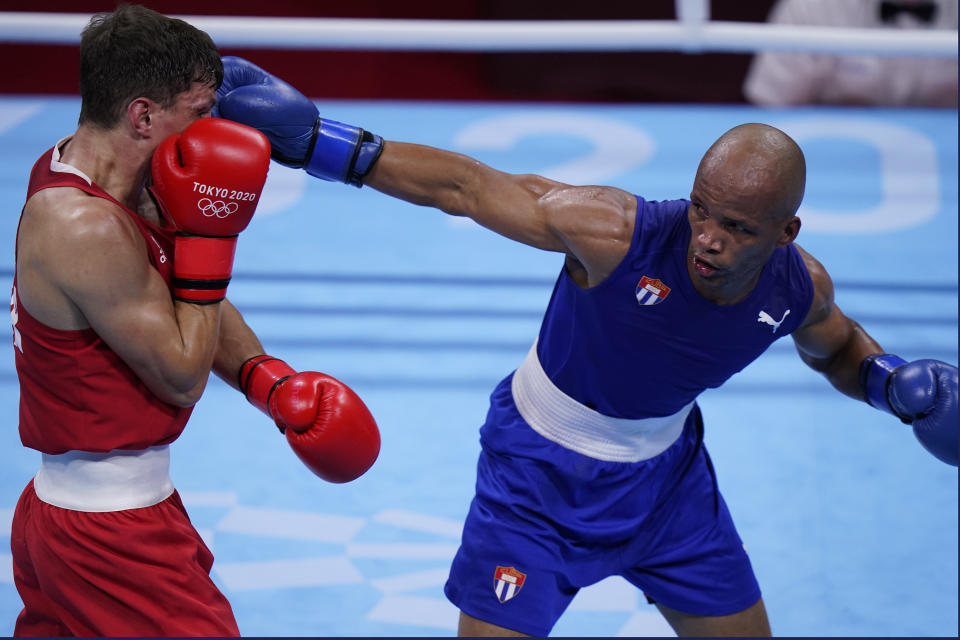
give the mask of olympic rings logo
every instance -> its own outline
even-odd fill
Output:
[[[226,203],[220,200],[214,201],[208,198],[201,198],[197,204],[199,209],[204,216],[209,217],[225,218],[234,213],[238,210],[239,205],[234,202]]]

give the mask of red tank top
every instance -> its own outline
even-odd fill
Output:
[[[71,450],[104,452],[116,449],[140,449],[172,442],[180,435],[193,409],[171,405],[156,397],[92,329],[62,330],[51,328],[32,317],[20,302],[15,275],[11,300],[15,361],[20,387],[19,429],[23,445],[52,455]],[[27,200],[43,188],[68,186],[111,201],[124,209],[135,223],[143,236],[152,264],[170,286],[172,273],[173,233],[149,222],[117,201],[96,185],[75,174],[52,170],[53,149],[49,149],[34,165],[29,182]]]

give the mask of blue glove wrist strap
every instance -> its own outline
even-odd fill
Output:
[[[902,418],[890,405],[887,394],[890,378],[896,368],[906,364],[906,361],[898,356],[890,354],[873,354],[864,359],[861,364],[859,374],[860,384],[870,405],[876,408],[890,413],[902,419]]]
[[[353,126],[331,120],[319,119],[311,146],[308,150],[308,160],[305,169],[308,174],[321,179],[351,184],[358,187],[362,186],[362,180],[379,157],[383,144],[380,137]]]
[[[355,159],[351,177],[352,179],[349,183],[358,187],[362,186],[362,180],[369,172],[379,157],[383,149],[383,141],[381,137],[364,130],[362,141]]]
[[[322,119],[318,121],[311,147],[308,151],[309,158],[305,167],[306,172],[311,175],[328,181],[345,182],[348,174],[356,146],[362,134],[358,128],[347,125],[331,120]]]

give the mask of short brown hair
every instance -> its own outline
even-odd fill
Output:
[[[222,81],[223,67],[217,49],[209,35],[182,20],[166,16],[138,5],[120,5],[114,12],[95,14],[83,31],[81,38],[80,91],[82,100],[79,121],[109,129],[119,123],[130,101],[142,95],[166,107],[173,105],[177,95],[188,90],[194,82],[208,83],[216,89]]]

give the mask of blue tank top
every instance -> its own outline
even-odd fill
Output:
[[[583,290],[563,269],[556,282],[539,335],[537,351],[544,371],[560,390],[581,403],[609,416],[632,419],[672,415],[697,397],[706,388],[716,388],[755,359],[775,340],[787,335],[801,325],[813,300],[813,284],[800,254],[793,244],[776,249],[750,294],[734,305],[718,305],[703,298],[695,289],[687,272],[686,259],[691,230],[687,218],[688,200],[648,201],[638,197],[637,216],[630,250],[614,271],[599,285]]]

